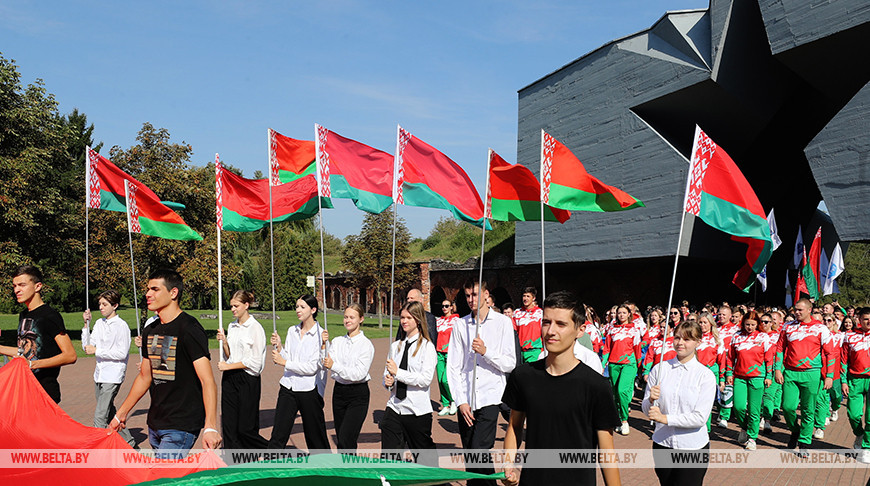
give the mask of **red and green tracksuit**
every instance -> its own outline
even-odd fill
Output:
[[[651,339],[648,332],[646,324],[642,318],[639,314],[635,313],[632,317],[632,323],[638,330],[641,336],[641,348],[645,348],[651,343]]]
[[[848,400],[847,411],[850,424],[856,437],[863,437],[862,449],[870,449],[870,333],[862,331],[848,333],[845,337],[841,351],[841,371],[845,376],[845,382],[848,386]],[[865,403],[868,405],[865,412]]]
[[[523,362],[533,362],[538,360],[542,350],[541,328],[542,320],[542,308],[535,306],[530,309],[523,308],[515,310],[513,316],[514,328],[518,335],[520,345],[523,355]]]
[[[765,386],[764,381],[771,378],[774,358],[774,349],[767,334],[759,331],[754,331],[749,334],[742,332],[733,336],[726,359],[726,377],[733,377],[734,396],[733,407],[738,422],[743,425],[744,429],[752,440],[757,439],[761,414],[761,404]]]
[[[585,321],[585,332],[589,337],[593,347],[593,350],[595,353],[600,355],[602,345],[602,341],[601,334],[597,327],[591,321]]]
[[[638,328],[631,322],[624,325],[614,324],[609,327],[604,339],[602,363],[605,363],[608,368],[614,396],[621,421],[627,421],[629,413],[629,407],[633,394],[634,381],[637,375],[641,354],[641,335]]]
[[[820,321],[812,320],[806,323],[794,321],[784,324],[776,348],[776,358],[775,369],[782,371],[784,376],[782,409],[787,426],[794,433],[799,433],[798,442],[807,445],[811,444],[813,430],[815,423],[815,412],[818,394],[823,390],[824,377],[833,378],[835,364],[830,331]],[[801,412],[801,423],[797,424],[797,411],[799,405]]]
[[[664,360],[668,360],[677,356],[673,346],[673,337],[669,336],[666,340],[664,346],[664,356],[662,357],[663,342],[660,338],[652,341],[643,362],[643,375],[647,376],[653,366]]]
[[[719,336],[726,351],[726,355],[730,346],[731,340],[736,333],[740,332],[740,326],[731,322],[729,322],[718,328]],[[720,419],[729,420],[731,415],[731,411],[733,402],[733,385],[726,385],[720,405]]]
[[[461,322],[461,317],[457,314],[453,314],[449,316],[437,318],[436,321],[438,335],[436,344],[437,358],[436,369],[442,406],[449,406],[453,400],[449,388],[446,372],[447,354],[449,347],[450,335],[452,334],[453,326],[457,321]]]
[[[701,341],[696,349],[696,359],[702,364],[710,369],[716,378],[716,382],[720,384],[725,382],[725,371],[726,365],[725,348],[721,343],[717,343],[715,337],[711,332],[704,334]],[[708,433],[711,429],[712,413],[708,415],[707,427]]]
[[[842,399],[841,376],[839,363],[835,363],[832,387],[824,392],[819,394],[818,397],[815,418],[815,427],[825,430],[826,425],[826,419],[830,417],[832,410],[839,410]],[[840,332],[831,333],[831,344],[833,355],[836,362],[840,360],[842,345],[844,340],[845,334]]]
[[[765,388],[762,400],[762,417],[768,422],[772,420],[774,411],[781,408],[782,398],[782,385],[773,380],[770,386]],[[775,349],[780,337],[780,331],[772,331],[767,334],[774,349],[775,356]]]

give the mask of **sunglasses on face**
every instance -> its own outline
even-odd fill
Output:
[[[442,308],[448,308],[452,306],[448,304],[446,305],[442,305]]]
[[[673,311],[669,314],[674,315],[679,315],[679,312],[677,311]]]
[[[772,322],[773,321],[767,320],[762,320],[759,322],[763,323],[768,324]]]

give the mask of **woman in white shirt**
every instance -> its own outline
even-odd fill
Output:
[[[368,411],[370,396],[368,382],[371,378],[369,372],[374,356],[374,347],[369,339],[365,336],[360,328],[364,318],[363,308],[358,304],[351,304],[345,309],[343,322],[348,334],[333,339],[328,354],[323,361],[323,366],[331,371],[331,375],[335,383],[332,396],[332,407],[339,452],[353,453],[356,449],[360,432]]]
[[[279,393],[276,406],[273,430],[268,446],[271,449],[281,449],[285,447],[290,436],[297,412],[301,414],[304,435],[307,447],[312,453],[316,450],[326,451],[330,449],[326,433],[323,409],[323,397],[325,386],[325,373],[321,361],[321,337],[323,330],[315,320],[318,312],[317,301],[313,296],[307,294],[300,297],[296,303],[296,313],[300,323],[288,329],[286,338],[283,348],[277,331],[271,335],[271,343],[275,348],[272,353],[273,363],[284,367],[284,373],[280,381]]]
[[[87,354],[95,354],[96,362],[94,375],[96,404],[94,419],[94,428],[105,428],[116,412],[114,400],[125,378],[131,340],[130,328],[126,322],[118,316],[117,311],[120,301],[120,294],[114,290],[109,290],[100,294],[98,298],[100,312],[103,317],[95,322],[84,350]],[[119,434],[131,446],[136,445],[128,429],[120,429]],[[85,322],[91,321],[91,313],[89,309],[82,314]]]
[[[400,315],[400,323],[406,338],[391,345],[384,373],[384,384],[391,392],[384,415],[379,424],[382,432],[382,450],[403,450],[405,442],[412,449],[436,449],[431,434],[433,409],[430,398],[430,387],[436,367],[437,358],[435,348],[428,335],[428,328],[423,305],[418,302],[409,302],[403,306]]]
[[[221,383],[221,420],[224,449],[265,449],[268,443],[259,433],[259,406],[261,391],[261,380],[260,375],[265,365],[266,341],[263,327],[248,311],[255,298],[251,292],[238,289],[230,300],[232,314],[237,319],[228,325],[226,336],[220,329],[217,334],[217,338],[221,343],[227,360],[218,362],[218,369],[223,372]]]
[[[649,376],[641,409],[657,424],[653,437],[653,453],[656,466],[655,471],[662,485],[678,485],[682,486],[701,485],[707,469],[708,462],[696,462],[693,467],[673,467],[675,452],[698,451],[705,452],[709,450],[709,438],[706,426],[716,392],[716,379],[713,372],[696,360],[695,351],[704,335],[698,322],[683,322],[675,328],[673,344],[677,356],[654,366]]]

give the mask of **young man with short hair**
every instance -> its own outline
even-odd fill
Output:
[[[457,420],[462,446],[466,449],[491,449],[494,445],[498,418],[507,376],[516,366],[515,342],[512,325],[509,318],[488,308],[484,303],[489,294],[485,282],[467,281],[464,286],[464,291],[471,313],[455,323],[451,334],[447,358],[447,372],[449,387],[458,408]],[[468,480],[469,486],[480,485],[495,485],[495,480]],[[491,467],[476,469],[469,466],[468,471],[489,474],[495,472]]]
[[[574,353],[576,341],[583,331],[584,316],[578,299],[572,292],[560,291],[549,295],[544,302],[542,326],[542,338],[547,351],[546,359],[520,365],[509,376],[502,400],[512,409],[509,426],[505,436],[504,449],[514,452],[518,447],[526,420],[526,452],[543,449],[554,450],[598,450],[602,457],[610,457],[606,453],[614,451],[613,430],[621,424],[608,380],[580,361]],[[527,468],[520,474],[511,467],[505,469],[505,485],[555,485],[596,484],[595,470],[591,468]],[[620,484],[619,471],[615,464],[602,467],[603,478],[606,485]]]
[[[542,350],[541,335],[541,327],[542,311],[536,302],[536,298],[537,292],[535,287],[526,287],[523,292],[522,297],[523,307],[514,311],[513,318],[514,330],[517,332],[522,352],[522,361],[527,362],[536,361]]]
[[[70,339],[66,332],[62,317],[57,311],[43,301],[42,297],[43,283],[43,275],[37,267],[30,265],[24,265],[19,267],[13,275],[13,289],[17,302],[27,307],[19,315],[18,338],[18,347],[0,346],[0,354],[12,357],[20,355],[27,359],[34,375],[47,393],[57,403],[61,402],[61,393],[58,379],[61,366],[76,363],[77,356]]]
[[[210,363],[208,341],[203,328],[197,320],[181,310],[179,305],[183,288],[182,278],[177,272],[170,270],[157,270],[149,276],[146,297],[149,310],[157,312],[159,319],[142,331],[144,360],[127,398],[107,428],[114,430],[125,427],[129,413],[146,392],[150,391],[151,403],[147,419],[149,438],[152,448],[177,451],[168,458],[179,458],[186,455],[203,427],[203,445],[207,448],[217,448],[222,440],[217,428],[217,389]]]

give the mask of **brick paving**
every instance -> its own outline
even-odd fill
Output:
[[[793,467],[774,469],[709,468],[704,484],[714,486],[761,485],[866,484],[870,478],[870,467],[851,462],[847,465],[828,468],[809,468]],[[94,403],[93,380],[94,358],[87,357],[61,370],[62,407],[73,419],[87,425],[92,424]],[[379,449],[380,433],[377,425],[388,398],[388,393],[380,384],[384,358],[387,354],[388,338],[373,339],[376,359],[372,366],[371,399],[368,419],[364,424],[360,438],[360,449]],[[281,368],[269,362],[264,370],[261,403],[261,435],[268,439],[271,433],[281,373]],[[627,436],[615,435],[615,447],[626,449],[650,449],[652,428],[640,409],[640,400],[635,397],[630,416],[631,433]],[[854,439],[846,417],[845,408],[841,408],[840,419],[827,427],[824,441],[814,441],[814,447],[829,449],[848,448]],[[461,449],[455,416],[440,417],[435,415],[433,422],[433,437],[439,449]],[[131,414],[127,424],[141,448],[149,448],[145,423],[149,401],[147,393]],[[711,450],[743,450],[736,442],[738,433],[737,426],[730,424],[727,430],[714,428],[711,434]],[[759,435],[758,450],[783,447],[789,438],[782,422],[775,422],[772,436]],[[620,472],[624,484],[658,484],[652,469],[623,468]],[[333,383],[330,379],[326,387],[325,410],[327,431],[332,447],[336,447],[331,410],[331,396]],[[127,396],[137,369],[138,356],[131,355],[127,378],[116,401],[117,406]],[[306,448],[298,417],[287,447]],[[496,447],[500,447],[507,425],[502,421],[497,433]],[[432,401],[438,403],[437,384],[432,383]],[[212,350],[212,361],[217,362],[217,350]],[[220,375],[214,366],[217,382],[220,387]],[[194,447],[202,447],[199,440]],[[599,475],[599,484],[603,484]]]

